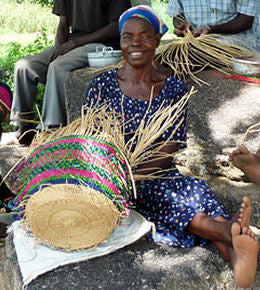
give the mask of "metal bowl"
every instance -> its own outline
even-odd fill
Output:
[[[254,55],[238,58],[233,58],[233,72],[237,74],[248,76],[260,76],[260,55],[258,54],[259,55]]]
[[[96,49],[96,52],[87,53],[89,64],[89,66],[94,67],[102,67],[118,63],[119,62],[120,62],[122,54],[121,50],[113,50],[113,48],[111,47],[98,46]]]

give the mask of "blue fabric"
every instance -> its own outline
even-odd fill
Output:
[[[127,10],[120,16],[119,23],[119,31],[121,35],[122,28],[125,22],[129,19],[134,17],[138,17],[146,20],[154,27],[155,33],[160,33],[163,35],[168,31],[168,27],[164,24],[162,20],[159,16],[151,7],[144,5],[139,5],[141,6],[136,6],[131,8]]]
[[[148,180],[136,183],[138,199],[134,201],[137,210],[150,221],[156,224],[156,234],[154,238],[151,234],[148,238],[156,242],[178,247],[191,247],[197,245],[205,245],[207,241],[189,233],[186,229],[187,225],[193,218],[196,213],[203,212],[212,217],[221,216],[229,218],[209,187],[205,182],[199,179],[183,176],[173,164],[172,167],[164,174],[164,178],[160,178],[153,180]],[[133,134],[146,112],[148,107],[149,102],[136,99],[129,96],[124,96],[119,86],[117,76],[117,70],[110,70],[100,75],[91,81],[84,102],[87,107],[93,105],[93,102],[96,106],[106,103],[108,110],[114,110],[122,114],[122,97],[123,99],[123,107],[125,120],[127,124],[125,130],[127,134]],[[187,91],[186,86],[180,81],[169,75],[159,95],[154,98],[151,104],[146,121],[148,121],[151,115],[163,104],[164,107],[173,105],[182,98]],[[172,137],[172,140],[181,142],[184,148],[186,145],[186,122],[184,122]],[[171,133],[175,128],[174,123],[171,128],[163,133],[159,141],[167,140]],[[184,117],[186,119],[187,108],[185,108],[183,113],[180,118]],[[130,137],[126,136],[126,143]]]
[[[239,45],[239,46],[260,51],[260,47],[259,8],[259,1],[251,0],[208,0],[169,0],[167,11],[167,14],[174,17],[183,13],[188,22],[192,24],[196,28],[205,25],[218,25],[226,23],[236,17],[237,13],[239,13],[255,17],[252,29],[233,35],[227,35],[223,36],[222,40],[226,40],[229,44]]]

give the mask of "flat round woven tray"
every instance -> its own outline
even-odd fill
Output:
[[[25,216],[34,236],[42,242],[55,247],[70,250],[78,250],[93,247],[104,241],[117,225],[120,215],[118,210],[111,200],[101,193],[87,186],[66,184],[54,185],[46,187],[40,191],[31,196],[26,206],[25,212]]]

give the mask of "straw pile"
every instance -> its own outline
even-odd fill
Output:
[[[100,140],[103,140],[118,148],[124,157],[124,159],[128,165],[128,169],[131,176],[133,171],[131,169],[143,164],[149,159],[158,159],[172,156],[175,154],[162,153],[161,150],[165,144],[155,143],[162,133],[177,122],[175,129],[169,137],[169,141],[184,120],[180,118],[184,108],[191,96],[196,93],[195,89],[193,87],[181,100],[174,105],[170,107],[163,108],[164,103],[149,120],[149,121],[145,123],[146,113],[140,123],[140,125],[131,138],[125,144],[125,133],[124,129],[125,123],[124,115],[120,115],[114,111],[108,111],[105,105],[95,108],[88,107],[84,115],[84,106],[82,109],[82,116],[67,126],[52,133],[48,133],[44,132],[37,134],[32,143],[28,154],[43,144],[61,137],[71,135],[91,136]],[[144,175],[144,176],[133,173],[132,180],[138,180],[154,178],[158,178],[158,172],[151,175]],[[152,88],[150,99],[150,102],[147,111],[148,114],[152,100],[153,90]],[[136,145],[133,151],[132,145],[136,140]],[[158,167],[157,171],[161,171]]]
[[[187,76],[188,76],[199,85],[207,83],[198,77],[197,74],[206,68],[216,69],[224,74],[232,68],[232,58],[235,57],[235,58],[243,56],[249,52],[241,48],[227,46],[219,42],[214,38],[214,34],[202,35],[195,38],[191,31],[187,30],[185,33],[184,37],[177,38],[173,40],[168,41],[164,44],[160,45],[157,51],[156,60],[163,64],[168,65],[172,70],[175,77],[185,81]]]

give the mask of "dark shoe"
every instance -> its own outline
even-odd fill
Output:
[[[34,132],[35,127],[34,125],[29,123],[25,123],[21,122],[19,125],[19,129],[15,132],[15,135],[18,140],[19,143],[23,145],[29,146],[31,143],[33,139],[36,134],[35,130]]]
[[[5,238],[7,235],[7,225],[3,223],[0,222],[0,238]]]

